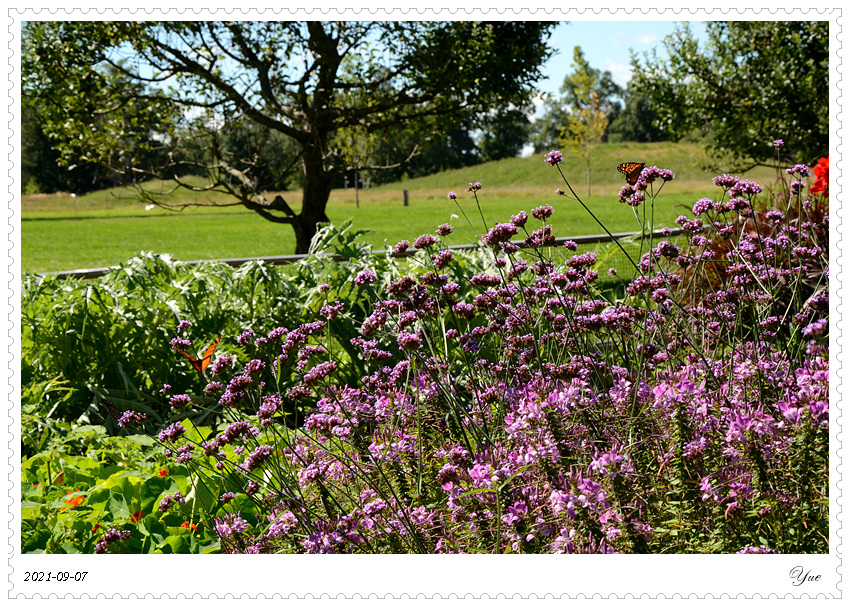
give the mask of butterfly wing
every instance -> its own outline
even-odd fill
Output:
[[[182,350],[175,350],[188,359],[194,368],[199,374],[203,375],[203,372],[209,364],[215,350],[221,339],[221,335],[219,335],[207,349],[200,360]]]
[[[626,177],[627,183],[634,185],[637,181],[646,163],[628,162],[620,164],[617,168],[619,172],[623,173]]]
[[[101,402],[106,406],[110,414],[116,421],[120,421],[123,412],[119,409],[111,402],[105,398],[101,398]]]
[[[200,362],[200,372],[203,372],[209,364],[215,350],[221,339],[221,335],[219,335],[206,350]]]
[[[194,357],[186,352],[182,350],[176,350],[181,354],[189,360],[193,367],[198,373],[202,374],[203,370],[199,361]]]

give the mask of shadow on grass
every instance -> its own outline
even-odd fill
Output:
[[[89,215],[67,216],[33,217],[21,217],[21,222],[40,222],[90,220],[130,219],[142,218],[143,219],[158,219],[181,216],[180,212],[176,211],[172,213],[155,215],[147,214],[130,214],[126,215],[122,214],[114,215]],[[193,216],[204,215],[202,216],[232,215],[232,212],[219,212],[198,212],[192,213]]]

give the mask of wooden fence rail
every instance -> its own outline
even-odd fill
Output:
[[[229,258],[205,260],[192,260],[179,263],[186,265],[197,265],[205,263],[222,263],[235,267],[254,261],[262,261],[267,264],[278,265],[293,263],[310,256],[305,254],[275,256],[261,257]],[[613,239],[618,240],[632,237],[640,234],[640,232],[623,232],[623,233],[587,235],[559,238],[555,240],[554,246],[562,246],[565,241],[574,241],[577,245],[582,245],[609,242]],[[68,278],[87,279],[101,277],[113,268],[107,267],[43,273],[47,275],[54,275],[62,279]],[[653,239],[680,236],[683,232],[682,228],[670,229],[666,237],[660,230],[653,232]],[[477,244],[465,244],[446,247],[451,250],[473,250],[483,245]],[[408,251],[400,254],[391,253],[395,257],[403,257],[415,255],[416,251]],[[370,253],[374,255],[387,255],[387,250],[381,250]],[[516,246],[523,247],[523,241],[512,241]],[[343,257],[335,257],[340,261],[344,261]]]

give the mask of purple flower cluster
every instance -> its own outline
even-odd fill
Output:
[[[535,218],[544,221],[551,217],[554,212],[554,208],[549,205],[543,205],[545,206],[538,207],[532,210],[531,215]]]
[[[492,228],[490,230],[482,239],[487,245],[496,245],[500,243],[508,242],[517,232],[517,226],[512,223],[501,223],[503,224],[498,224]]]
[[[558,165],[563,161],[563,157],[560,151],[553,150],[546,154],[544,161],[553,166]]]
[[[183,495],[179,490],[173,494],[167,495],[160,501],[159,508],[159,512],[164,512],[170,509],[171,506],[175,503],[185,503],[185,499]]]
[[[243,480],[220,498],[226,503],[244,492],[269,509],[251,525],[238,513],[215,519],[225,552],[295,552],[318,553],[392,552],[637,553],[711,550],[744,553],[823,551],[829,435],[828,217],[805,205],[763,206],[760,184],[724,174],[714,180],[724,194],[694,202],[692,215],[677,218],[686,236],[654,238],[630,272],[611,272],[601,280],[604,257],[588,252],[568,256],[539,249],[555,241],[548,223],[528,235],[522,249],[509,242],[528,221],[525,211],[492,228],[485,237],[488,266],[463,267],[460,253],[432,252],[419,271],[406,269],[386,278],[386,292],[363,313],[360,336],[347,335],[341,356],[328,345],[325,322],[306,323],[277,337],[280,350],[270,364],[280,376],[272,391],[259,384],[248,371],[231,379],[224,393],[240,404],[250,403],[262,430],[240,419],[200,446],[225,469],[235,453],[242,460],[231,464]],[[286,409],[285,398],[309,398],[310,410],[299,431],[281,434],[273,423]],[[620,196],[628,204],[642,204],[650,182],[673,180],[673,172],[649,166]],[[174,443],[184,431],[176,424],[160,433],[160,441]],[[553,212],[548,204],[529,213],[545,222]],[[623,282],[616,297],[607,292],[603,280]],[[356,284],[376,284],[378,275],[359,273]],[[436,237],[423,234],[413,247],[432,247]],[[359,382],[340,379],[357,366]],[[553,150],[545,161],[558,165],[563,157]],[[670,512],[676,512],[676,535],[670,533]],[[795,524],[805,512],[808,528]]]
[[[433,235],[429,234],[423,234],[416,239],[413,244],[413,247],[417,249],[423,249],[428,248],[434,245],[438,241]]]
[[[190,340],[179,338],[173,338],[170,342],[170,346],[173,352],[177,352],[184,351],[191,347],[192,343]]]
[[[159,441],[164,442],[175,443],[187,430],[179,422],[175,422],[165,429],[160,432],[158,436]]]
[[[177,410],[182,408],[190,404],[192,399],[189,395],[185,394],[181,394],[170,397],[169,404],[173,410]]]
[[[368,284],[372,284],[376,281],[377,277],[375,273],[371,270],[367,269],[362,271],[358,273],[354,280],[355,284],[362,285]]]
[[[107,552],[107,549],[110,544],[123,540],[128,540],[131,535],[131,531],[127,530],[120,531],[113,528],[105,532],[100,541],[95,546],[94,552],[98,554],[103,554]]]
[[[123,412],[116,424],[120,427],[125,427],[143,422],[147,417],[145,413],[139,413],[132,410],[128,410]]]

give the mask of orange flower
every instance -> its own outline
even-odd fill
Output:
[[[158,476],[160,477],[164,477],[167,476],[168,473],[166,469],[160,469],[158,472]]]
[[[140,510],[139,510],[134,513],[130,515],[130,521],[133,523],[137,523],[142,519],[144,515],[142,511]]]
[[[197,529],[197,525],[188,521],[184,521],[181,525],[182,528],[188,528],[194,531],[195,530]]]
[[[72,509],[78,507],[84,500],[84,496],[80,495],[76,495],[65,501],[66,505],[60,508],[60,510]],[[77,490],[69,491],[67,495],[73,494]]]

